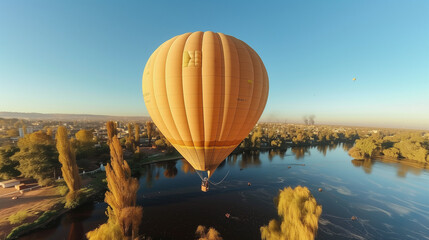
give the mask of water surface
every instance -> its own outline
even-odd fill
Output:
[[[277,218],[277,212],[273,200],[279,190],[289,186],[293,187],[300,185],[308,187],[323,209],[316,239],[429,239],[429,171],[393,163],[387,163],[379,161],[356,161],[347,155],[348,146],[338,145],[307,148],[295,148],[285,151],[276,151],[262,152],[256,155],[248,154],[231,155],[219,166],[211,180],[216,183],[227,175],[226,179],[219,185],[211,185],[209,193],[200,192],[200,178],[185,161],[181,160],[149,165],[140,170],[140,188],[138,192],[138,202],[143,208],[143,218],[141,228],[141,233],[154,239],[195,239],[194,233],[198,225],[210,226],[218,230],[224,239],[260,239],[259,227],[268,224],[270,219]],[[107,205],[102,202],[93,202],[80,207],[63,216],[46,229],[38,230],[21,239],[83,239],[83,234],[108,220],[104,213]],[[230,219],[225,217],[225,213],[231,213]],[[358,220],[352,221],[351,216],[356,216]],[[322,188],[323,192],[318,192],[318,188]]]

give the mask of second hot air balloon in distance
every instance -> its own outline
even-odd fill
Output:
[[[202,190],[208,190],[207,181],[221,162],[234,150],[249,133],[258,121],[263,111],[267,101],[269,85],[267,72],[263,63],[258,54],[244,42],[232,36],[208,31],[188,33],[177,36],[165,42],[156,49],[147,62],[143,74],[142,83],[144,100],[150,116],[160,131],[177,150],[192,166],[195,170],[207,172],[207,178],[202,185]]]

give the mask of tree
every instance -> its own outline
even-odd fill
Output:
[[[269,222],[268,226],[264,226],[260,228],[261,234],[261,238],[264,240],[278,240],[282,239],[295,240],[310,240],[314,239],[318,228],[318,221],[322,211],[322,207],[318,205],[315,198],[311,194],[307,187],[298,186],[294,189],[288,187],[281,190],[277,198],[275,198],[275,203],[277,206],[278,214],[280,217],[280,221],[274,219]]]
[[[86,145],[93,144],[94,142],[94,137],[93,132],[92,130],[80,129],[75,135],[76,138],[81,144]]]
[[[357,159],[364,159],[365,157],[363,153],[362,154],[361,150],[356,147],[352,147],[348,152],[348,153],[352,158]]]
[[[134,136],[132,124],[130,123],[127,124],[128,130],[128,137],[127,137],[125,145],[127,149],[133,152],[135,152]]]
[[[46,130],[46,134],[52,137],[53,137],[53,133],[52,129],[48,127]]]
[[[361,158],[357,158],[355,159],[371,158],[373,155],[378,146],[377,145],[375,139],[371,138],[363,138],[365,139],[360,139],[356,140],[355,149],[352,151],[356,151],[360,152]]]
[[[67,135],[67,130],[64,126],[60,126],[57,130],[56,138],[57,142],[56,146],[59,154],[59,161],[62,165],[61,169],[63,177],[69,189],[69,192],[66,197],[66,207],[70,207],[73,206],[79,197],[78,191],[81,186],[81,179],[79,175],[78,168],[76,161],[76,157],[74,149],[72,147]]]
[[[55,173],[55,169],[59,167],[58,156],[55,150],[54,140],[42,130],[31,134],[27,134],[22,138],[19,139],[18,144],[20,151],[13,155],[11,159],[19,162],[18,170],[26,177],[36,178],[40,185],[49,185],[52,181]]]
[[[76,150],[76,156],[77,160],[79,160],[87,158],[95,155],[96,153],[94,137],[93,132],[92,130],[80,129],[75,135],[76,138],[71,141],[73,146]]]
[[[394,147],[393,147],[383,150],[383,154],[386,156],[394,158],[398,158],[399,157],[399,153],[400,153],[399,149]]]
[[[108,121],[106,124],[106,127],[108,136],[108,140],[107,144],[109,145],[113,137],[113,136],[117,135],[117,128],[116,123],[112,121]]]
[[[130,123],[127,124],[128,132],[128,137],[129,139],[133,139],[134,135],[133,130],[133,125]]]
[[[151,121],[147,121],[146,124],[146,128],[149,144],[150,146],[151,144],[151,143],[153,132],[153,123]]]
[[[138,234],[138,228],[140,224],[142,215],[142,208],[137,206],[136,205],[137,189],[138,191],[139,185],[138,180],[132,177],[130,168],[127,162],[123,158],[123,153],[122,148],[116,135],[113,135],[109,145],[110,148],[111,162],[106,165],[106,176],[108,188],[109,189],[105,194],[105,202],[109,205],[107,211],[109,219],[107,223],[92,231],[87,234],[88,239],[119,239],[113,235],[118,233],[110,230],[119,228],[124,238],[128,238],[131,235],[134,240],[134,235]],[[105,238],[97,238],[105,235],[108,230],[112,235]],[[106,224],[111,226],[106,228]],[[108,125],[112,125],[108,121]]]
[[[399,149],[400,153],[401,156],[407,159],[413,160],[421,162],[426,162],[427,155],[429,154],[429,151],[423,147],[422,148],[422,143],[418,142],[414,142],[411,140],[403,140],[403,141],[394,144],[395,148]]]
[[[256,128],[251,136],[251,141],[253,149],[254,148],[260,148],[261,139],[262,137],[262,131],[259,127],[257,128]]]
[[[198,240],[222,240],[222,238],[219,233],[218,231],[211,227],[208,229],[204,226],[200,225],[197,227],[196,234]]]
[[[135,140],[136,144],[139,144],[140,142],[140,128],[137,122],[136,124],[135,122],[134,126],[135,130],[134,128],[135,132]]]
[[[15,161],[14,162],[11,158],[15,153],[19,151],[19,149],[15,147],[11,146],[7,146],[9,147],[1,148],[0,151],[0,178],[3,179],[8,179],[19,176],[21,174],[17,169],[18,165],[19,167],[19,162]]]
[[[10,128],[7,132],[7,136],[10,137],[15,137],[19,136],[19,131],[15,128],[11,129]]]

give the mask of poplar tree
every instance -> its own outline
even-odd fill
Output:
[[[108,137],[108,141],[107,144],[111,144],[110,143],[114,135],[117,135],[117,130],[116,123],[112,121],[108,121],[106,124],[107,133]]]
[[[133,152],[135,151],[134,146],[134,137],[133,128],[131,123],[129,123],[127,124],[128,132],[128,137],[127,137],[125,145],[127,149]]]
[[[69,192],[66,197],[66,207],[71,206],[76,199],[77,201],[78,195],[77,191],[81,188],[81,179],[79,175],[75,152],[67,136],[67,130],[64,126],[60,126],[57,130],[56,137],[57,142],[56,147],[59,154],[59,161],[62,165],[61,169],[63,177],[69,189]]]
[[[146,124],[147,135],[148,137],[149,145],[151,145],[152,136],[153,132],[153,123],[151,121],[147,121]]]
[[[105,202],[109,205],[107,209],[107,214],[109,218],[107,223],[102,225],[98,228],[88,233],[87,236],[90,239],[119,239],[118,234],[121,235],[120,239],[128,239],[130,236],[133,240],[135,235],[138,235],[138,230],[141,220],[143,211],[142,207],[136,206],[137,192],[139,186],[138,179],[131,177],[131,170],[127,162],[123,158],[123,151],[119,141],[116,135],[112,129],[113,123],[108,121],[107,125],[108,131],[113,135],[109,135],[109,142],[111,161],[106,167],[106,175],[108,190],[105,194]]]
[[[140,128],[138,124],[139,123],[135,123],[134,125],[135,139],[136,144],[138,145],[140,141]]]

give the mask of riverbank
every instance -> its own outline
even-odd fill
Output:
[[[44,187],[39,189],[27,192],[23,194],[20,193],[8,195],[0,199],[0,204],[2,208],[0,211],[0,239],[15,239],[37,229],[44,227],[72,209],[64,209],[65,197],[59,193],[59,188],[65,184],[61,181],[56,183],[55,186]],[[86,191],[85,197],[79,204],[79,206],[99,196],[103,195],[107,188],[105,181],[105,172],[99,172],[97,173],[84,175],[82,181]],[[180,159],[183,157],[177,152],[170,153],[160,152],[141,160],[134,166],[141,167],[150,164]],[[14,224],[9,224],[9,217],[19,211],[25,211],[29,215],[22,222]],[[18,197],[13,201],[12,197]]]
[[[6,207],[0,211],[0,226],[1,232],[0,239],[15,239],[27,233],[45,226],[67,212],[71,210],[64,207],[65,203],[65,193],[61,193],[61,188],[64,187],[64,182],[61,179],[52,186],[45,187],[14,196],[8,196],[8,198],[2,198],[0,203]],[[90,174],[83,176],[82,181],[83,182],[82,195],[79,205],[81,205],[89,201],[91,201],[101,193],[105,191],[106,187],[102,180],[106,177],[103,171],[98,173]],[[10,217],[19,212],[22,212],[24,216],[20,221],[14,224],[9,223]],[[16,196],[16,200],[12,198]]]

